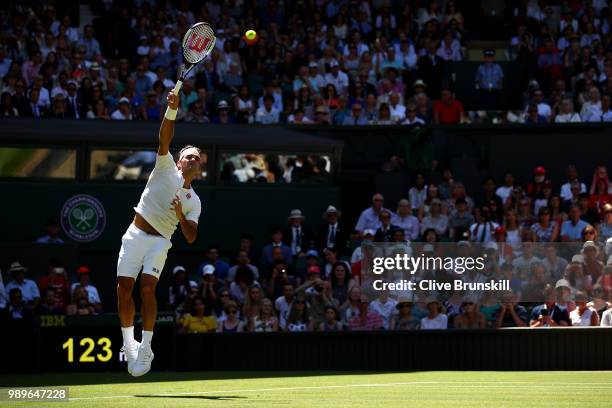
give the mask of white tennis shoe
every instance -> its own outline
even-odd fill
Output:
[[[123,348],[120,350],[124,352],[127,362],[127,369],[128,373],[132,374],[132,371],[136,362],[138,355],[138,351],[140,347],[140,342],[134,341],[131,345],[127,346],[124,344]]]
[[[154,358],[154,354],[150,347],[140,346],[138,350],[138,355],[135,363],[131,372],[132,376],[137,377],[141,376],[149,372],[151,368],[151,364]]]

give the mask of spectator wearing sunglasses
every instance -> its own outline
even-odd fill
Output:
[[[485,328],[485,317],[483,313],[479,311],[474,298],[465,298],[462,304],[462,308],[463,312],[455,316],[454,321],[454,328],[459,329],[481,329]]]
[[[221,333],[234,332],[244,332],[244,323],[239,320],[239,309],[237,305],[234,301],[230,301],[225,305],[224,312],[226,317],[220,324],[217,328],[217,332]]]

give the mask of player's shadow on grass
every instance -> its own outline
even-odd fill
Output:
[[[248,398],[243,396],[226,396],[204,395],[135,395],[135,397],[140,398],[172,398],[191,399],[214,400],[224,400],[243,399]]]

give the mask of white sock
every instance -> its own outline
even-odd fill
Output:
[[[143,329],[142,336],[142,345],[149,348],[150,350],[153,335],[153,331],[144,331]]]
[[[128,327],[122,327],[121,329],[122,331],[124,344],[129,345],[133,344],[135,342],[134,335],[134,328],[135,327],[132,326]]]

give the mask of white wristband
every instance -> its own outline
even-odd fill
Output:
[[[178,110],[176,109],[172,109],[169,107],[167,107],[164,118],[165,117],[166,119],[173,120],[173,122],[176,118]]]

